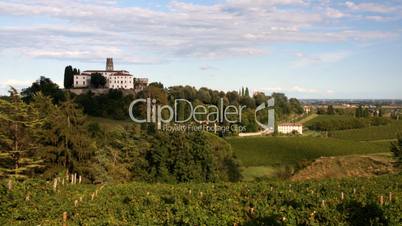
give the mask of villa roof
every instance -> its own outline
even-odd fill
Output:
[[[304,126],[300,123],[282,123],[277,126]]]
[[[86,70],[82,72],[81,75],[91,75],[93,73],[97,73],[106,72],[113,73],[109,75],[112,76],[132,76],[128,71],[124,70],[115,70],[111,71],[105,70]]]

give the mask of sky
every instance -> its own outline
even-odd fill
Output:
[[[0,0],[0,94],[6,94],[10,85],[19,88],[26,87],[41,76],[46,76],[62,86],[65,66],[70,65],[81,70],[104,69],[106,57],[113,57],[115,69],[127,70],[136,77],[147,77],[151,81],[162,82],[165,86],[188,85],[227,91],[248,87],[253,92],[282,92],[291,97],[303,98],[402,99],[402,0],[375,1],[371,0],[338,1],[322,0],[218,0],[191,1],[149,0],[124,1],[106,0]]]

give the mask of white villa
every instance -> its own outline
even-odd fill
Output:
[[[283,123],[278,125],[278,132],[284,134],[289,134],[295,131],[299,134],[302,134],[303,132],[303,125],[299,123]]]
[[[114,70],[113,65],[113,58],[107,58],[106,63],[106,70],[87,70],[78,75],[74,75],[74,88],[89,88],[91,81],[91,75],[94,73],[99,73],[106,78],[106,83],[105,88],[114,89],[134,89],[134,77],[128,71],[124,70]],[[148,80],[144,78],[140,80],[144,83],[148,83]],[[141,84],[141,89],[142,87],[143,84]],[[147,80],[143,82],[142,80]]]

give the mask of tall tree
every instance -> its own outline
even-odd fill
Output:
[[[85,168],[86,160],[90,159],[94,151],[95,145],[91,140],[85,125],[86,120],[84,115],[74,102],[69,98],[59,106],[51,105],[47,99],[42,96],[38,96],[35,100],[35,105],[40,109],[46,106],[51,109],[44,113],[48,114],[44,123],[43,130],[40,136],[40,143],[42,143],[44,147],[41,156],[46,162],[48,170],[52,170],[52,168],[60,168],[60,166],[71,172],[79,172],[80,174],[84,174],[83,169]]]
[[[335,109],[334,111],[333,105],[329,105],[327,108],[327,114],[330,115],[334,115],[335,113]]]
[[[64,76],[64,87],[65,89],[69,89],[73,87],[73,81],[74,83],[73,78],[74,74],[73,73],[73,69],[71,65],[65,67]]]
[[[35,82],[28,88],[22,90],[21,94],[24,101],[30,103],[33,99],[36,94],[40,92],[44,95],[47,96],[51,97],[53,99],[54,103],[60,103],[60,102],[65,100],[65,96],[63,90],[62,91],[56,83],[55,83],[49,78],[42,76]]]
[[[301,104],[300,101],[295,98],[290,98],[289,101],[289,107],[291,112],[298,114],[303,114],[304,110],[304,109]]]
[[[39,116],[39,112],[21,100],[20,96],[13,87],[10,92],[10,101],[0,99],[0,176],[7,177],[25,178],[27,176],[33,173],[35,169],[42,167],[42,161],[35,158],[35,153],[40,147],[34,139],[39,128],[42,122]]]
[[[249,97],[250,97],[249,90],[247,86],[245,90],[244,96]]]
[[[95,73],[91,74],[91,85],[95,88],[103,88],[106,84],[106,78],[99,73]]]
[[[355,113],[355,117],[359,118],[363,117],[363,108],[361,105],[356,109]]]
[[[396,162],[398,166],[402,166],[402,134],[398,135],[398,139],[397,141],[392,143],[392,145],[391,150],[397,162]]]

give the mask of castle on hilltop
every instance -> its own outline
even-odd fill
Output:
[[[90,88],[91,84],[91,79],[94,74],[99,74],[106,78],[106,82],[104,88],[111,89],[129,89],[134,90],[137,92],[141,91],[148,83],[148,78],[136,78],[127,71],[125,70],[114,70],[113,58],[106,58],[106,70],[86,70],[78,75],[74,75],[74,79],[73,88]]]

